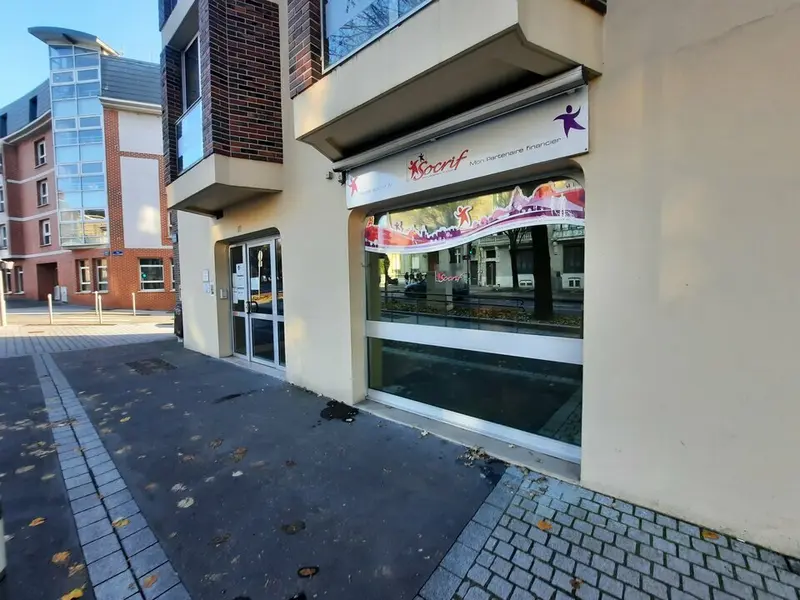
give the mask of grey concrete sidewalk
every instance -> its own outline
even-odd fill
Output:
[[[798,600],[800,593],[800,561],[670,517],[559,480],[511,467],[472,519],[419,594],[425,600],[529,600],[610,599],[639,600],[652,597],[662,600]]]

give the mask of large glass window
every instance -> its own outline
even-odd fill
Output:
[[[369,358],[370,389],[574,445],[580,445],[582,362],[584,189],[570,178],[513,187],[497,192],[410,209],[376,214],[367,219],[366,228]]]
[[[431,0],[324,0],[324,40],[325,66],[329,67],[344,59],[403,19]]]
[[[164,269],[162,259],[139,259],[140,271],[140,279],[141,285],[140,289],[143,291],[162,291],[165,289],[164,280]]]
[[[56,184],[60,210],[67,211],[70,216],[81,215],[76,219],[71,219],[61,226],[59,232],[62,245],[72,246],[89,245],[103,245],[108,243],[108,222],[98,222],[97,214],[102,214],[105,220],[105,211],[93,214],[80,208],[105,209],[107,202],[105,187],[105,153],[102,124],[103,110],[99,100],[100,90],[100,58],[98,50],[76,46],[51,46],[51,93],[56,132],[54,138],[57,177]]]
[[[200,73],[199,50],[198,38],[195,38],[183,52],[183,74],[184,96],[184,110],[188,109],[200,96]]]

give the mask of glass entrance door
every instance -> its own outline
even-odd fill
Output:
[[[281,368],[285,366],[285,337],[282,268],[282,251],[280,239],[274,238],[245,243],[230,247],[231,294],[233,347],[234,353],[255,362]]]

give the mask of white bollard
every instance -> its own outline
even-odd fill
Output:
[[[53,301],[52,294],[48,294],[47,296],[48,302],[48,310],[49,320],[50,326],[54,324],[53,303]]]
[[[4,272],[0,268],[0,327],[7,327],[7,312],[4,286],[5,276]]]
[[[133,316],[135,317],[137,313],[136,310],[136,293],[132,291],[132,304]]]
[[[102,297],[98,293],[97,297],[98,313],[99,322],[102,326],[103,323],[102,304]]]

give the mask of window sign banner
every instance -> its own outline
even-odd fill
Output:
[[[348,173],[346,184],[347,208],[354,208],[491,175],[518,168],[588,152],[589,114],[587,86],[583,86],[571,93],[558,96],[458,132],[408,151],[394,155],[354,169]]]
[[[365,232],[365,249],[371,252],[408,254],[441,250],[469,243],[485,236],[513,229],[533,226],[562,224],[583,226],[585,221],[585,192],[578,182],[571,179],[560,179],[538,185],[528,196],[519,185],[511,190],[405,210],[384,213],[368,217]]]

